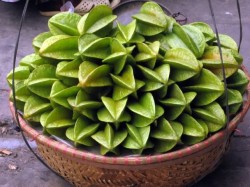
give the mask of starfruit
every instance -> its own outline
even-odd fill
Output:
[[[193,102],[195,105],[200,106],[207,105],[213,102],[214,101],[224,93],[224,86],[223,82],[220,81],[219,78],[210,71],[204,68],[203,68],[200,73],[199,77],[191,81],[190,82],[188,86],[184,86],[185,89],[191,91],[198,93]]]
[[[103,105],[102,102],[98,101],[91,97],[91,95],[87,94],[85,91],[81,90],[79,90],[76,96],[69,97],[67,100],[69,104],[73,110],[73,112],[78,113],[94,121],[98,120],[97,119],[96,110],[100,108]]]
[[[42,45],[45,40],[50,37],[53,36],[50,32],[44,32],[39,34],[33,39],[32,44],[32,45],[36,53],[38,53],[40,48],[41,48]]]
[[[82,17],[79,23],[78,24],[78,30],[80,33],[82,35],[86,33],[92,33],[102,37],[106,36],[111,30],[113,26],[113,22],[117,17],[117,16],[112,14],[112,9],[109,7],[104,5],[100,5],[93,9],[89,12],[89,13]]]
[[[79,117],[76,121],[75,125],[71,127],[70,127],[66,130],[66,134],[67,138],[73,141],[75,146],[79,145],[79,144],[87,146],[91,146],[95,145],[95,143],[93,139],[91,137],[97,130],[99,126],[99,124],[98,123],[94,123],[87,119],[88,118]]]
[[[199,29],[203,34],[205,38],[206,42],[209,42],[214,40],[215,39],[215,35],[211,27],[207,24],[203,22],[194,22],[189,25],[191,25]]]
[[[57,79],[55,73],[57,68],[51,65],[46,64],[38,67],[32,72],[27,80],[27,86],[30,91],[39,96],[45,98],[49,98],[49,97],[51,90],[52,85]]]
[[[81,36],[79,40],[79,44],[78,49],[79,47],[79,52],[83,57],[99,59],[103,60],[104,59],[108,57],[111,53],[110,42],[111,44],[111,38],[109,37],[103,38],[99,38],[95,35],[91,34],[86,34],[82,36]]]
[[[56,73],[56,77],[60,79],[65,85],[69,86],[73,86],[78,84],[79,82],[78,77],[79,67],[82,62],[83,61],[79,58],[77,58],[72,61],[68,62],[69,61],[61,61],[61,62],[57,64]]]
[[[120,123],[123,122],[127,122],[131,120],[131,116],[130,115],[125,109],[127,101],[127,98],[125,98],[121,100],[116,101],[111,98],[107,97],[102,97],[102,102],[104,106],[104,108],[100,108],[97,113],[98,119],[103,122],[116,124],[115,125],[118,130],[118,128]]]
[[[211,47],[207,47],[202,57],[201,61],[203,64],[204,68],[208,69],[211,71],[221,79],[219,80],[223,80],[223,73],[222,69],[224,65],[225,74],[226,78],[230,77],[233,74],[238,70],[239,66],[238,62],[237,62],[229,49],[221,48],[222,50],[223,66],[220,58],[219,48],[216,46],[209,46]]]
[[[238,51],[238,46],[234,39],[227,35],[223,34],[219,34],[219,38],[221,46],[229,49],[234,49],[232,50]],[[213,42],[218,45],[218,41],[216,40]]]
[[[78,79],[78,77],[79,67],[82,62],[82,61],[78,58],[74,60],[69,62],[67,61],[61,61],[61,62],[57,64],[56,72],[56,76],[60,78],[63,77],[73,78]]]
[[[203,34],[200,30],[195,27],[191,25],[186,25],[182,26],[185,33],[189,36],[191,44],[186,43],[186,45],[190,48],[197,58],[199,58],[203,55],[205,48],[205,44],[206,44],[204,35]],[[185,43],[185,40],[184,41]]]
[[[186,105],[184,110],[186,113],[191,115],[192,113],[191,104],[192,102],[195,98],[197,94],[196,92],[188,92],[184,93],[184,96],[186,100]]]
[[[154,69],[157,59],[161,56],[158,55],[160,47],[160,42],[158,41],[154,41],[156,42],[151,43],[148,45],[144,43],[138,43],[137,46],[139,53],[135,56],[135,60],[136,62],[145,66],[151,69]]]
[[[166,52],[165,57],[163,62],[169,64],[171,68],[170,77],[173,81],[178,82],[186,80],[196,75],[200,72],[202,67],[201,66],[195,57],[189,50],[182,48],[178,48],[174,49],[171,49]]]
[[[131,94],[137,98],[138,98],[137,94],[137,90],[139,90],[145,83],[139,80],[136,80],[134,76],[133,69],[130,65],[128,65],[120,76],[111,74],[114,84],[113,94],[112,98],[115,100],[119,100],[124,98],[130,95]]]
[[[163,99],[159,100],[164,106],[165,111],[166,111],[164,115],[166,119],[171,120],[175,120],[184,110],[188,113],[190,114],[192,113],[190,105],[191,103],[194,99],[196,95],[196,93],[195,92],[191,92],[183,93],[179,86],[176,84],[172,84],[168,90],[167,96]]]
[[[30,71],[32,71],[38,66],[45,64],[53,64],[53,60],[48,60],[50,59],[43,58],[37,54],[33,54],[35,53],[28,55],[21,59],[19,63],[20,66],[25,66],[29,67]]]
[[[166,152],[172,149],[178,142],[180,137],[178,137],[178,136],[174,129],[171,125],[166,119],[162,118],[157,124],[157,127],[151,131],[150,136],[158,140],[155,144],[155,151],[161,153]],[[180,127],[181,128],[182,128],[181,124]]]
[[[177,121],[169,121],[169,122],[171,126],[175,132],[177,136],[178,140],[177,144],[183,144],[183,141],[182,143],[181,138],[183,134],[183,128],[182,124]]]
[[[82,17],[77,14],[64,12],[56,15],[49,20],[49,32],[43,33],[35,37],[32,43],[35,52],[21,59],[19,67],[15,69],[15,106],[24,113],[24,118],[33,122],[40,122],[45,133],[65,138],[76,146],[90,146],[94,148],[99,144],[101,154],[130,154],[130,150],[135,154],[144,154],[162,153],[188,145],[198,143],[224,127],[227,122],[226,116],[224,111],[228,103],[231,116],[238,113],[243,101],[243,95],[249,80],[244,72],[239,69],[243,59],[238,50],[236,42],[230,37],[226,35],[220,35],[221,46],[228,88],[225,93],[222,72],[222,68],[219,51],[215,34],[209,25],[201,22],[197,22],[181,26],[173,18],[166,15],[158,4],[151,2],[146,2],[128,25],[117,23],[113,28],[113,23],[116,18],[110,7],[103,5],[94,7],[91,11]],[[8,83],[12,84],[12,71],[7,77]],[[14,99],[10,94],[10,100]]]
[[[50,37],[44,41],[39,51],[39,54],[40,56],[54,59],[59,60],[73,60],[75,57],[75,55],[78,51],[78,37],[76,36],[61,35],[58,35]]]
[[[228,88],[235,89],[239,91],[242,95],[245,91],[249,82],[249,81],[244,72],[240,69],[238,69],[237,72],[227,79],[227,84]]]
[[[21,101],[25,103],[29,97],[30,97],[31,93],[27,87],[27,85],[23,82],[25,81],[21,81],[17,83],[15,87],[15,96],[18,101]],[[11,100],[13,100],[13,96],[11,92],[11,97],[10,95]]]
[[[180,38],[176,37],[175,40],[173,37],[177,36],[176,35],[172,33],[169,33],[165,35],[161,33],[162,34],[158,34],[150,37],[147,37],[147,40],[152,43],[155,41],[159,41],[160,42],[160,46],[159,55],[160,53],[163,57],[165,55],[166,51],[170,49],[170,48],[187,48],[183,42],[180,40],[177,40]],[[181,42],[183,45],[178,46],[178,41],[181,41]],[[172,47],[176,44],[176,42],[178,47]],[[173,42],[171,46],[171,41]],[[172,41],[171,39],[172,37]],[[183,46],[184,44],[184,47]]]
[[[161,42],[162,47],[165,52],[170,49],[182,48],[190,50],[188,46],[184,43],[180,37],[178,37],[178,35],[172,32],[165,35],[161,36],[160,37],[161,41],[165,42],[162,44]],[[158,34],[157,36],[159,36]]]
[[[132,149],[135,154],[141,154],[145,149],[152,148],[153,146],[153,145],[149,138],[150,132],[150,126],[142,127],[136,127],[133,125],[127,124],[127,128],[128,134],[127,138],[125,140],[122,145],[126,148],[128,149]]]
[[[145,38],[141,35],[136,32],[135,33],[136,27],[136,22],[134,19],[133,21],[126,25],[122,25],[121,23],[117,23],[117,27],[119,31],[116,37],[122,44],[139,43],[141,43],[145,41]]]
[[[182,141],[190,145],[198,143],[205,139],[207,135],[207,129],[206,125],[203,121],[199,120],[197,120],[190,115],[183,113],[178,120],[182,124],[183,128],[183,134]]]
[[[25,81],[21,81],[17,83],[16,82],[15,89],[15,96],[17,108],[22,111],[24,110],[24,105],[28,98],[30,97],[31,93],[27,87],[27,85],[23,82]],[[13,91],[11,91],[10,96],[11,97],[9,97],[12,102],[14,101]]]
[[[127,136],[127,131],[125,130],[118,131],[114,132],[114,131],[110,124],[107,124],[105,127],[104,131],[100,131],[91,136],[93,139],[101,145],[101,154],[104,155],[108,153],[109,152],[111,152],[115,154],[119,154],[119,150],[118,146],[122,143]]]
[[[48,111],[52,108],[50,103],[49,100],[45,99],[35,95],[31,95],[27,100],[25,103],[24,108],[24,112],[23,117],[27,120],[39,122],[40,118],[40,117],[44,112]]]
[[[68,127],[74,126],[75,122],[76,121],[72,120],[72,112],[69,110],[63,107],[55,107],[51,112],[47,112],[42,115],[40,121],[43,127],[43,131],[48,133],[52,135],[55,135],[61,137],[65,137],[65,133]]]
[[[214,102],[208,105],[198,108],[193,108],[193,114],[197,119],[201,119],[206,123],[209,130],[209,132],[215,132],[221,129],[225,126],[226,122],[226,116],[223,110],[220,105],[216,102]]]
[[[225,94],[221,97],[220,97],[218,101],[221,107],[222,106],[224,108],[228,105],[229,110],[229,114],[232,115],[236,114],[240,108],[243,103],[243,99],[241,94],[238,90],[228,89],[227,90],[227,98]]]
[[[152,70],[151,69],[138,65],[138,67],[141,71],[143,75],[146,79],[145,80],[146,84],[145,85],[142,89],[144,91],[153,91],[161,89],[161,95],[165,96],[164,95],[166,94],[166,90],[168,86],[169,82],[170,66],[167,64],[163,64]]]
[[[168,21],[167,17],[162,9],[159,5],[154,2],[148,2],[144,4],[143,5],[138,13],[132,16],[136,21],[137,26],[136,29],[137,32],[145,36],[152,36],[160,33],[166,30],[168,25]]]
[[[243,61],[243,57],[242,56],[239,52],[233,49],[230,49],[231,53],[239,65],[241,65]]]
[[[48,26],[50,30],[50,32],[54,35],[63,35],[78,36],[79,34],[79,33],[77,29],[77,25],[81,18],[81,16],[75,13],[70,13],[70,14],[66,12],[62,12],[57,14],[56,15],[51,17],[48,22]]]
[[[11,85],[12,87],[12,79],[14,75],[14,80],[15,86],[18,82],[26,80],[29,77],[30,73],[30,69],[28,67],[24,66],[19,66],[14,69],[14,73],[13,75],[13,71],[10,71],[7,76],[7,81],[10,87]]]
[[[177,38],[177,42],[181,44],[184,47],[182,48],[187,48],[194,54],[196,58],[200,58],[202,55],[204,51],[205,47],[205,38],[201,31],[195,27],[191,25],[186,25],[182,26],[177,23],[175,23],[173,24],[173,28],[172,30],[175,36],[174,38]],[[174,43],[174,48],[176,48],[174,42],[176,41],[172,41],[172,46]],[[178,46],[177,47],[178,49]]]
[[[66,108],[71,109],[71,107],[67,101],[68,98],[76,95],[80,88],[76,86],[68,87],[64,85],[64,84],[59,81],[55,81],[52,86],[50,94],[50,101],[54,102]]]
[[[168,93],[165,99],[160,100],[160,101],[164,106],[165,111],[164,117],[169,120],[175,120],[184,110],[186,106],[186,99],[184,95],[181,90],[177,84],[173,84],[168,90]]]
[[[112,64],[114,68],[114,74],[120,74],[124,67],[126,63],[134,63],[134,59],[131,54],[135,46],[129,47],[130,48],[125,48],[117,39],[113,39],[111,42],[110,46],[111,48],[111,55],[110,55],[101,61],[104,63]]]
[[[144,127],[148,126],[161,116],[163,115],[164,111],[164,109],[160,106],[155,104],[155,101],[153,95],[150,93],[146,93],[142,95],[138,101],[130,102],[128,105],[129,110],[133,112],[132,123],[134,125],[137,127]]]
[[[108,65],[102,65],[98,66],[97,64],[87,61],[85,61],[80,65],[79,69],[78,78],[79,78],[79,82],[78,86],[83,87],[81,88],[92,87],[100,87],[111,86],[112,84],[111,78],[107,75],[110,73],[110,66]]]

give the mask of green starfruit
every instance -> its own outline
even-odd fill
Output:
[[[199,142],[200,142],[205,139],[207,135],[206,130],[205,124],[203,123],[199,123],[198,120],[197,120],[191,116],[187,114],[183,113],[178,120],[179,120],[183,127],[183,134],[182,141],[190,145],[195,144]]]
[[[79,83],[78,76],[79,71],[79,67],[82,62],[83,61],[79,58],[77,58],[74,60],[69,62],[67,61],[61,61],[61,62],[57,64],[56,73],[56,77],[58,77],[65,85],[69,86],[73,86],[78,84]]]
[[[81,16],[75,13],[70,13],[70,14],[66,12],[62,12],[57,14],[56,15],[51,17],[48,22],[48,26],[50,30],[50,32],[54,35],[63,35],[78,36],[79,34],[79,33],[77,29],[77,25],[81,18]]]
[[[193,112],[194,116],[196,116],[197,119],[202,119],[207,125],[210,133],[211,132],[215,132],[221,129],[225,126],[226,122],[226,117],[224,112],[220,105],[216,102],[214,102],[208,105],[198,108],[193,108]]]
[[[131,117],[127,111],[125,111],[126,104],[127,102],[127,98],[125,98],[121,100],[116,101],[111,98],[107,97],[101,97],[103,105],[104,103],[104,108],[99,109],[97,113],[98,119],[103,122],[110,123],[114,123],[116,127],[117,128],[118,128],[120,123],[122,122],[126,122],[130,121]]]
[[[198,78],[192,80],[191,85],[185,86],[183,87],[187,90],[192,91],[197,93],[197,95],[195,98],[193,103],[198,106],[208,105],[214,101],[224,93],[224,85],[219,79],[219,78],[210,71],[204,68],[203,68]]]
[[[110,73],[110,66],[108,65],[102,65],[98,66],[97,64],[87,61],[85,61],[80,65],[79,69],[78,78],[79,78],[79,82],[78,86],[83,87],[81,88],[92,87],[100,87],[111,86],[112,84],[111,78],[107,75]]]
[[[52,85],[57,79],[55,74],[56,70],[56,67],[53,66],[48,64],[46,64],[38,67],[32,72],[27,80],[27,86],[30,91],[39,96],[45,98],[49,98],[49,97],[51,90]]]
[[[29,67],[30,71],[32,71],[37,67],[44,64],[53,64],[53,61],[45,58],[43,58],[37,54],[33,54],[35,53],[28,55],[21,59],[19,63],[20,66],[24,66]]]
[[[117,27],[119,31],[119,32],[116,37],[122,44],[139,43],[141,43],[145,41],[145,38],[141,35],[136,32],[135,33],[136,27],[136,22],[134,19],[133,21],[126,25],[123,25],[119,23],[118,22]]]
[[[100,108],[103,105],[102,102],[98,101],[93,98],[88,94],[84,91],[83,90],[79,90],[76,96],[70,97],[67,100],[69,104],[73,110],[73,112],[79,113],[84,116],[94,121],[96,121],[97,117],[96,114],[96,110]]]
[[[227,35],[223,34],[219,34],[219,37],[221,46],[229,49],[234,49],[232,50],[238,51],[238,46],[234,39]],[[218,41],[216,40],[213,42],[218,45]]]
[[[109,7],[104,5],[100,5],[93,9],[89,12],[89,13],[82,17],[78,24],[78,30],[80,33],[82,35],[86,33],[92,33],[97,35],[98,36],[103,37],[107,35],[111,30],[113,26],[113,22],[117,17],[117,16],[112,14],[112,9]]]
[[[67,101],[68,98],[76,95],[80,88],[76,86],[68,87],[64,85],[64,84],[59,81],[55,81],[52,86],[50,94],[50,97],[49,97],[51,101],[56,103],[66,108],[71,109],[71,107]]]
[[[30,69],[28,67],[24,66],[19,66],[14,69],[14,73],[13,75],[13,71],[10,71],[7,76],[7,81],[10,87],[11,85],[12,87],[12,79],[14,75],[15,86],[18,82],[26,80],[29,77],[30,73]]]
[[[173,26],[173,33],[185,44],[184,47],[185,48],[187,47],[195,56],[196,58],[200,58],[202,55],[204,51],[205,47],[205,38],[201,31],[195,27],[191,25],[188,25],[182,26],[177,23],[174,23]]]
[[[158,55],[160,47],[160,42],[158,41],[156,41],[148,45],[144,43],[138,43],[137,46],[139,53],[135,56],[135,60],[138,64],[142,64],[147,67],[151,69],[154,69],[156,62],[157,58],[158,60]]]
[[[150,132],[150,126],[142,127],[136,127],[133,125],[127,124],[128,135],[122,145],[126,148],[128,149],[132,149],[134,153],[139,154],[141,154],[145,149],[152,148],[153,146],[153,145],[149,138]]]
[[[183,48],[178,48],[174,49],[171,49],[166,52],[164,61],[162,62],[169,64],[171,68],[170,77],[171,80],[178,82],[186,80],[196,75],[200,72],[202,67],[196,59],[194,55],[188,50]]]
[[[219,80],[223,80],[222,63],[220,59],[220,57],[219,48],[216,46],[212,47],[212,46],[208,47],[207,47],[202,57],[201,61],[203,64],[204,68],[208,69],[211,71],[221,79]],[[237,62],[229,49],[221,48],[222,50],[223,63],[224,65],[226,78],[230,77],[233,74],[238,70],[239,66],[238,62]]]
[[[138,65],[138,67],[141,71],[143,75],[146,79],[145,81],[146,83],[144,87],[141,89],[144,91],[153,91],[161,89],[161,93],[159,93],[163,96],[166,95],[167,88],[169,84],[169,82],[170,66],[167,64],[163,64],[152,70],[151,69]]]
[[[58,64],[56,70],[56,76],[61,78],[62,77],[66,77],[78,79],[78,77],[79,67],[82,62],[81,60],[77,58],[77,59],[74,60],[69,62],[67,61],[63,61],[59,63]]]
[[[199,29],[203,34],[205,38],[206,42],[209,42],[214,40],[215,39],[215,35],[211,27],[207,24],[203,22],[194,22],[189,25],[191,25]]]
[[[95,145],[95,143],[93,139],[91,137],[97,130],[99,126],[99,124],[98,123],[94,123],[87,119],[82,117],[79,117],[76,121],[75,125],[71,127],[70,127],[66,130],[66,134],[67,138],[73,141],[76,147],[79,144],[87,146],[91,146]]]
[[[42,45],[45,40],[50,37],[53,36],[50,32],[44,32],[39,34],[33,39],[32,44],[32,45],[36,53],[38,53],[40,48],[41,48]]]
[[[44,113],[41,117],[40,121],[43,126],[43,131],[60,137],[65,137],[65,133],[68,127],[74,126],[75,122],[76,121],[72,120],[72,112],[69,110],[63,107],[57,107],[52,110],[52,111],[48,113]]]
[[[150,93],[145,93],[145,94],[141,96],[141,98],[137,101],[132,102],[128,104],[128,108],[133,112],[132,124],[136,126],[137,127],[143,127],[148,126],[161,116],[163,115],[164,111],[164,109],[160,106],[155,104],[155,101],[153,95]]]
[[[220,97],[218,101],[220,105],[224,108],[228,105],[229,109],[229,114],[232,115],[236,114],[240,108],[243,103],[243,99],[241,94],[238,90],[228,89],[227,90],[227,101],[226,98],[225,94],[221,97]]]
[[[99,38],[96,36],[92,34],[86,34],[82,36],[81,36],[79,40],[79,46],[78,46],[80,54],[84,57],[99,59],[103,60],[104,59],[108,57],[111,53],[110,45],[111,41],[111,38],[109,37],[103,38]]]
[[[45,112],[51,109],[52,108],[50,103],[49,100],[45,99],[35,95],[31,95],[27,100],[25,103],[24,108],[24,112],[23,117],[28,120],[33,121],[39,122],[38,121],[40,120],[40,116]]]
[[[167,120],[163,118],[157,124],[157,126],[149,135],[159,141],[155,144],[155,151],[161,153],[166,152],[172,149],[178,142],[179,138],[171,125]]]
[[[126,130],[118,131],[114,132],[114,131],[110,124],[107,124],[104,130],[105,131],[100,131],[91,136],[93,139],[101,145],[101,154],[104,155],[108,153],[109,152],[111,152],[115,154],[119,154],[119,150],[118,147],[124,140],[127,136],[127,132]]]
[[[21,81],[15,84],[15,96],[17,108],[22,111],[24,111],[24,105],[29,97],[31,96],[31,93],[27,87],[26,83],[25,85],[24,82],[25,81]],[[13,103],[14,100],[13,95],[13,91],[11,91],[10,94],[10,99]]]
[[[145,83],[134,78],[133,68],[129,65],[128,65],[123,72],[121,76],[119,76],[111,74],[111,76],[115,85],[114,84],[113,94],[112,98],[115,100],[119,100],[124,98],[131,94],[133,94],[137,99],[137,90],[141,88]]]
[[[59,60],[73,60],[75,57],[75,55],[78,51],[78,37],[76,36],[61,35],[58,35],[50,37],[44,41],[39,51],[39,54],[40,56],[54,59]]]
[[[240,69],[238,69],[237,72],[227,79],[227,84],[228,88],[235,89],[241,92],[242,95],[245,91],[249,82],[249,81],[244,72]]]
[[[165,99],[160,100],[160,101],[164,106],[165,111],[164,117],[169,120],[174,120],[182,113],[186,106],[186,100],[184,95],[181,90],[177,84],[174,84],[169,88],[168,93]]]
[[[133,63],[134,61],[134,59],[131,54],[135,46],[129,48],[129,49],[124,47],[117,39],[113,39],[110,45],[112,54],[110,55],[106,58],[101,61],[104,63],[112,64],[114,68],[114,74],[120,74],[124,67],[126,63],[130,62]]]
[[[132,16],[136,21],[137,24],[136,31],[141,34],[145,36],[152,36],[160,33],[166,30],[168,25],[168,21],[167,17],[164,12],[158,4],[154,2],[147,2],[141,7],[140,12]]]

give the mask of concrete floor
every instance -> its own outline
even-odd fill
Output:
[[[13,126],[8,106],[8,87],[5,78],[7,73],[11,70],[12,66],[13,55],[15,40],[17,36],[19,21],[24,2],[12,3],[5,3],[0,0],[0,94],[0,148],[6,148],[12,151],[12,155],[4,157],[0,157],[0,187],[70,187],[69,183],[58,177],[47,169],[38,161],[34,157],[26,148],[19,134],[13,130]],[[215,187],[219,186],[232,187],[238,186],[243,187],[250,187],[250,128],[249,124],[250,116],[249,112],[239,127],[240,132],[233,138],[231,148],[229,152],[225,157],[218,169],[194,186],[199,187]],[[21,37],[17,60],[32,52],[31,41],[39,33],[47,30],[47,22],[48,18],[40,16],[33,2],[31,2],[28,10]],[[218,25],[219,32],[229,34],[237,41],[239,37],[239,29],[236,5],[235,0],[213,0],[216,18]],[[203,0],[158,0],[167,6],[174,12],[182,11],[189,19],[189,21],[204,21],[212,25],[210,14],[207,1]],[[244,58],[245,67],[250,71],[250,56],[248,56],[250,47],[250,18],[249,13],[250,7],[249,0],[240,0],[242,11],[244,34],[241,49],[241,53]],[[15,170],[11,170],[7,167],[10,163],[19,167]],[[31,144],[35,147],[34,143]]]

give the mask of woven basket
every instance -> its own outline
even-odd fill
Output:
[[[226,129],[216,133],[204,141],[200,143],[172,152],[158,155],[134,157],[110,157],[98,155],[73,148],[49,138],[33,129],[21,116],[18,116],[23,130],[27,133],[27,135],[36,141],[40,155],[46,162],[50,166],[63,177],[75,186],[120,186],[148,186],[188,186],[193,184],[200,180],[205,176],[213,171],[219,164],[230,143],[230,139],[231,135],[243,118],[249,109],[250,103],[250,84],[248,84],[246,95],[246,99],[241,110],[230,122]],[[14,108],[12,103],[10,103],[10,107],[13,115],[14,115]],[[249,77],[247,70],[243,67],[242,67],[247,76]]]

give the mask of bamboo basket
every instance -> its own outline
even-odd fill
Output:
[[[39,153],[43,160],[60,175],[75,186],[97,186],[95,187],[114,186],[124,187],[133,186],[170,186],[189,186],[197,182],[210,173],[220,164],[223,156],[229,148],[231,136],[249,109],[250,103],[250,82],[246,91],[246,98],[243,104],[241,111],[233,118],[225,129],[214,134],[204,141],[189,147],[163,154],[144,156],[127,156],[113,157],[103,156],[76,149],[54,140],[38,132],[32,127],[19,115],[20,124],[22,129],[28,136],[36,141]],[[10,103],[11,112],[15,117],[14,103]],[[249,80],[249,75],[245,67],[242,67]]]

